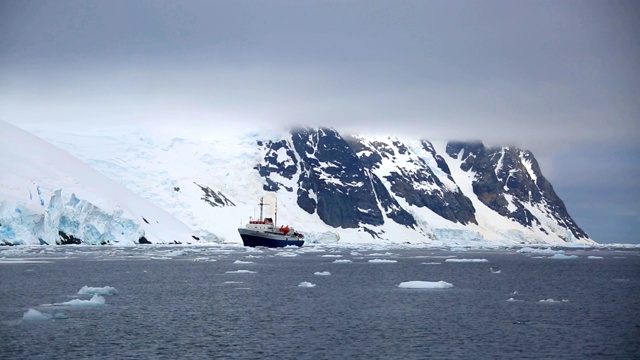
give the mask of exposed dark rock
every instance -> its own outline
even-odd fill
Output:
[[[370,178],[366,175],[364,167],[347,142],[334,129],[322,128],[317,130],[305,128],[292,131],[292,139],[295,150],[304,165],[298,179],[299,192],[298,203],[306,211],[312,213],[313,209],[326,224],[336,227],[355,228],[362,224],[381,225],[384,221],[376,200]],[[311,191],[315,196],[315,200],[310,197]]]
[[[143,216],[142,218],[145,223],[149,224],[149,223]]]
[[[200,240],[200,238],[198,236],[192,235],[192,238],[196,240]]]
[[[416,219],[404,206],[425,207],[447,220],[463,224],[477,224],[476,211],[471,200],[462,192],[453,179],[450,164],[435,149],[431,142],[422,139],[420,153],[412,153],[412,147],[392,138],[378,141],[355,137],[343,137],[332,128],[298,128],[291,131],[291,139],[272,141],[256,141],[264,156],[254,168],[264,180],[263,189],[270,192],[287,191],[296,193],[297,205],[309,214],[316,214],[325,223],[333,227],[360,228],[375,237],[381,235],[366,225],[379,226],[387,219],[424,233],[418,226]],[[542,176],[537,163],[531,153],[513,148],[486,148],[480,141],[447,143],[446,154],[461,161],[460,170],[474,172],[472,184],[473,194],[482,203],[499,214],[530,228],[536,228],[545,233],[549,232],[529,209],[535,206],[562,226],[570,230],[573,237],[582,238],[588,237],[573,221],[548,181]],[[211,203],[224,203],[226,198],[215,200],[213,191],[201,186],[207,195],[211,192]]]
[[[453,180],[451,177],[451,173],[449,168],[445,160],[441,155],[437,154],[431,142],[422,139],[421,143],[424,149],[430,153],[434,158],[436,161],[438,168],[440,169],[448,175],[449,175],[449,179]]]
[[[59,240],[55,242],[59,245],[80,244],[82,243],[81,239],[78,238],[72,235],[67,234],[61,230],[58,231],[59,236]]]
[[[151,243],[145,236],[141,236],[138,240],[138,243],[141,244],[151,244]]]
[[[400,165],[395,166],[393,171],[384,178],[390,185],[389,190],[396,196],[404,198],[409,204],[419,207],[427,207],[444,218],[454,222],[459,222],[463,224],[472,223],[477,223],[475,217],[475,210],[470,200],[459,191],[450,191],[428,166],[425,160],[411,153],[405,145],[395,139],[392,143],[394,149],[387,143],[376,141],[371,142],[371,149],[364,144],[354,145],[359,151],[366,150],[367,160],[372,169],[379,168],[383,158],[395,162],[396,148],[399,155],[407,155],[411,168],[404,168]],[[422,141],[422,145],[425,149],[436,155],[430,143]],[[449,181],[453,182],[448,168],[444,164]],[[378,153],[379,157],[373,157],[368,153]],[[443,158],[438,156],[443,163]]]
[[[551,185],[542,174],[534,157],[530,152],[508,147],[492,148],[487,148],[480,142],[450,142],[447,146],[447,152],[451,157],[458,158],[463,161],[461,169],[465,171],[474,171],[473,191],[484,204],[501,215],[512,219],[528,227],[533,227],[541,223],[526,207],[525,204],[540,205],[556,220],[558,224],[566,228],[577,238],[588,238],[587,234],[581,229],[577,225],[569,215],[564,204],[554,191]],[[507,199],[507,195],[511,198],[511,202]]]
[[[226,197],[223,193],[219,191],[215,191],[208,187],[194,182],[194,184],[198,186],[204,193],[204,197],[200,198],[213,207],[235,206],[235,204]]]

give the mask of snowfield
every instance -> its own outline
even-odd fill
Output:
[[[272,131],[259,130],[241,132],[237,130],[177,127],[114,127],[106,129],[67,129],[55,127],[23,130],[0,121],[0,164],[4,169],[0,184],[0,241],[16,244],[57,244],[61,238],[61,231],[88,244],[135,245],[146,240],[152,243],[215,243],[242,244],[236,228],[259,216],[258,202],[263,196],[266,204],[264,216],[272,216],[277,201],[277,224],[292,226],[305,235],[305,247],[314,244],[425,244],[431,246],[509,246],[519,244],[567,244],[554,233],[543,233],[501,216],[477,200],[472,189],[473,173],[460,170],[460,161],[447,156],[444,143],[433,143],[433,148],[450,164],[452,176],[450,180],[435,164],[436,160],[414,140],[402,140],[413,153],[399,158],[394,166],[404,166],[408,172],[420,170],[414,165],[420,157],[441,178],[446,188],[462,192],[472,200],[478,223],[464,225],[444,219],[427,208],[412,206],[401,197],[395,198],[417,221],[416,229],[401,225],[386,217],[383,226],[365,226],[381,236],[376,238],[362,228],[335,228],[324,223],[316,213],[309,214],[297,204],[297,178],[277,177],[283,186],[276,192],[264,191],[265,180],[255,168],[264,160],[264,149],[257,145],[266,141],[292,141],[288,129]],[[280,150],[273,155],[285,165],[291,165],[284,151]],[[383,174],[390,172],[392,164],[387,162],[377,171]],[[386,142],[390,147],[395,140],[371,137],[371,141]],[[586,244],[594,244],[590,239],[582,240]],[[559,229],[562,235],[569,230]],[[336,164],[321,165],[328,168]]]

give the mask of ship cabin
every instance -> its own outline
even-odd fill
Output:
[[[250,220],[248,225],[247,226],[248,229],[260,231],[265,231],[272,230],[274,226],[272,218],[265,218],[261,220]]]

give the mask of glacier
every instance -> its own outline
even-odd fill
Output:
[[[22,244],[104,244],[135,245],[145,241],[163,243],[190,241],[195,232],[171,215],[57,147],[23,130],[0,120],[0,167],[2,171],[0,178],[0,243],[17,245]]]

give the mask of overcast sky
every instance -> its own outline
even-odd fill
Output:
[[[0,119],[25,127],[56,123],[90,125],[149,122],[154,124],[196,122],[223,127],[237,122],[335,126],[341,132],[407,135],[434,140],[479,139],[488,144],[513,145],[531,150],[576,222],[598,242],[640,242],[640,27],[640,6],[634,1],[157,1],[55,1],[1,0],[0,5]]]

